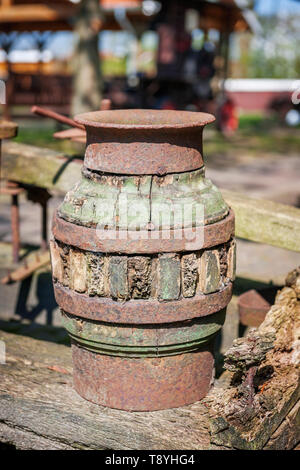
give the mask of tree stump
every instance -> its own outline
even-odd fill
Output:
[[[300,344],[300,268],[288,274],[285,287],[277,293],[275,303],[268,312],[264,321],[258,329],[252,329],[246,337],[235,340],[232,347],[225,355],[225,368],[230,372],[230,385],[219,389],[213,388],[210,395],[206,400],[210,409],[211,425],[211,441],[214,445],[244,449],[290,449],[297,446],[300,440],[300,406],[299,402],[300,390],[299,382]]]

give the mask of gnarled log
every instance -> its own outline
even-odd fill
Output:
[[[231,373],[231,381],[228,387],[217,389],[213,388],[210,395],[206,400],[210,407],[211,423],[211,441],[216,445],[235,448],[252,449],[273,448],[277,449],[294,448],[300,440],[299,413],[300,381],[300,268],[287,275],[286,286],[277,293],[275,303],[268,312],[264,321],[258,329],[252,329],[246,337],[235,340],[232,347],[225,355],[225,368]]]

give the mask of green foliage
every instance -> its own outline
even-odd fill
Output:
[[[117,76],[117,77],[126,75],[126,57],[106,56],[108,57],[103,57],[101,61],[101,67],[102,75],[105,77],[110,77]]]
[[[80,144],[77,145],[72,142],[68,140],[59,140],[54,138],[53,134],[57,129],[53,128],[53,126],[44,126],[38,127],[34,125],[25,127],[21,125],[18,130],[18,135],[14,140],[15,142],[38,146],[39,147],[45,147],[53,149],[72,155],[77,154],[80,148],[81,151]]]
[[[248,78],[275,78],[279,79],[286,78],[296,79],[300,74],[300,54],[294,59],[290,59],[283,55],[281,50],[277,49],[275,54],[269,57],[264,53],[263,49],[257,49],[250,52],[248,58]]]
[[[299,33],[299,18],[290,16],[284,17],[274,16],[272,17],[263,17],[259,18],[263,31],[261,37],[253,36],[249,48],[240,51],[240,64],[247,78],[275,78],[279,79],[288,78],[295,79],[299,77],[300,73],[300,57],[299,42],[300,38]]]
[[[16,142],[39,146],[46,146],[45,144],[51,143],[53,140],[53,135],[54,129],[48,127],[40,128],[30,127],[28,128],[20,126],[18,130],[18,136],[14,139]]]
[[[270,117],[266,118],[263,114],[244,114],[239,117],[239,131],[251,132],[255,130],[260,133],[264,133],[270,128],[274,127],[277,123],[275,117]]]

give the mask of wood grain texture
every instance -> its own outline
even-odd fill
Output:
[[[46,188],[50,191],[54,189],[63,194],[70,190],[81,177],[81,170],[82,160],[71,157],[65,156],[63,154],[53,150],[14,142],[4,142],[2,145],[2,178],[15,181],[21,183]]]
[[[0,365],[0,441],[13,444],[18,448],[53,449],[59,448],[88,449],[202,449],[209,447],[208,422],[206,408],[200,403],[177,409],[146,413],[131,413],[100,407],[84,400],[73,390],[72,381],[71,349],[65,346],[1,332],[0,339],[6,343],[7,351],[7,365]]]
[[[0,139],[6,139],[15,137],[17,134],[18,129],[18,125],[15,123],[10,121],[0,120]]]
[[[295,251],[300,252],[300,239],[299,235],[300,227],[300,209],[290,206],[271,201],[250,197],[244,194],[234,192],[226,190],[222,190],[223,196],[227,203],[234,211],[236,219],[236,226],[235,233],[237,237],[243,238],[257,242],[263,243]]]
[[[258,329],[254,329],[245,337],[235,341],[232,348],[226,353],[225,364],[227,370],[214,385],[206,398],[195,404],[175,409],[152,412],[124,412],[95,405],[84,400],[73,390],[71,352],[69,347],[0,331],[0,340],[4,341],[6,348],[6,364],[0,365],[0,442],[24,449],[144,449],[148,450],[167,449],[274,449],[279,450],[296,448],[299,444],[300,352],[299,338],[300,324],[300,269],[296,269],[287,278],[287,285],[277,295],[275,303]]]
[[[288,275],[286,282],[287,286],[277,293],[275,303],[270,309],[261,325],[256,329],[251,329],[246,337],[235,340],[232,347],[225,353],[225,368],[230,371],[233,385],[219,391],[213,390],[211,395],[206,398],[212,419],[211,426],[212,442],[218,445],[243,449],[254,450],[265,448],[279,449],[292,449],[300,440],[299,415],[300,385],[300,344],[299,340],[300,326],[300,268]]]

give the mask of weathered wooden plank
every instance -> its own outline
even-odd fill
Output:
[[[108,264],[109,260],[100,253],[92,253],[90,252],[87,257],[88,275],[88,294],[92,296],[94,295],[105,296],[109,296],[109,289]]]
[[[218,252],[218,250],[206,250],[202,255],[200,261],[200,268],[199,272],[200,284],[200,291],[206,294],[212,293],[217,291],[220,285],[220,262]]]
[[[53,150],[14,142],[4,142],[2,150],[2,172],[1,176],[6,179],[16,181],[20,183],[37,186],[51,190],[55,189],[61,193],[65,193],[72,188],[81,176],[81,170],[82,160],[65,156]]]
[[[137,299],[142,298],[146,299],[150,297],[152,280],[151,277],[151,258],[149,257],[136,256],[128,258],[128,280],[130,296],[131,298],[135,298]]]
[[[70,258],[70,288],[78,292],[84,293],[87,289],[87,265],[86,258],[83,252],[72,248],[70,251],[69,260]]]
[[[38,254],[38,258],[29,261],[27,265],[22,265],[18,268],[7,275],[0,280],[1,284],[7,284],[13,282],[21,281],[27,278],[31,275],[37,270],[46,265],[50,262],[50,256],[49,252]]]
[[[47,444],[49,449],[63,448],[88,449],[202,449],[209,447],[208,422],[206,408],[200,403],[176,409],[145,413],[132,413],[100,407],[84,400],[73,390],[71,371],[71,350],[66,346],[36,340],[23,336],[0,332],[0,340],[5,341],[7,352],[6,365],[0,365],[0,441],[10,443],[19,448],[44,449]]]
[[[181,265],[182,287],[182,292],[184,297],[191,297],[195,296],[198,279],[198,262],[196,253],[190,253],[192,254],[183,255],[181,261],[182,267]]]
[[[236,218],[236,236],[257,242],[264,243],[300,252],[300,209],[270,201],[250,197],[244,194],[223,190],[222,194],[229,205],[234,210]],[[74,186],[81,176],[81,160],[65,156],[53,150],[6,141],[3,145],[2,160],[2,177],[22,183],[47,188],[64,194]]]
[[[180,260],[178,255],[172,254],[164,255],[158,258],[159,268],[159,298],[162,300],[175,300],[179,298],[180,292]]]
[[[245,195],[226,190],[222,190],[223,196],[230,207],[234,210],[236,219],[236,235],[237,237],[288,249],[295,251],[300,252],[300,209],[266,200],[255,198],[251,198]]]
[[[264,448],[266,450],[294,449],[300,441],[300,401],[298,401],[275,432]]]
[[[211,414],[211,441],[216,445],[241,449],[255,450],[265,448],[287,449],[294,448],[299,440],[299,412],[300,390],[300,346],[299,342],[300,320],[300,292],[299,288],[300,274],[300,269],[293,271],[287,278],[287,286],[277,293],[275,303],[268,312],[264,321],[257,330],[251,330],[245,338],[240,338],[234,341],[232,348],[225,353],[225,366],[231,373],[235,385],[212,390],[209,396],[205,399]]]
[[[62,442],[56,442],[50,439],[37,435],[33,432],[27,429],[25,430],[14,428],[4,423],[0,423],[0,443],[6,444],[9,446],[17,444],[17,448],[20,450],[50,450],[74,450],[74,448]]]
[[[109,274],[110,288],[111,296],[115,299],[122,299],[127,300],[129,293],[128,288],[127,265],[127,257],[116,256],[112,256],[110,260],[109,267]]]
[[[14,444],[17,448],[52,449],[60,448],[85,449],[169,449],[261,449],[265,448],[286,449],[294,448],[299,438],[299,400],[300,392],[299,369],[299,340],[300,316],[299,283],[300,271],[296,270],[288,278],[287,286],[278,295],[275,304],[270,310],[261,326],[247,337],[236,341],[233,348],[226,353],[226,364],[230,372],[226,372],[224,379],[215,384],[206,398],[198,403],[180,408],[153,412],[133,413],[105,408],[85,401],[74,392],[72,385],[72,374],[71,352],[69,347],[0,331],[0,338],[6,345],[6,364],[0,365],[0,442]],[[235,383],[231,380],[235,373]]]
[[[18,129],[18,125],[15,123],[10,121],[0,120],[0,140],[3,139],[12,138],[16,136],[17,134]]]

